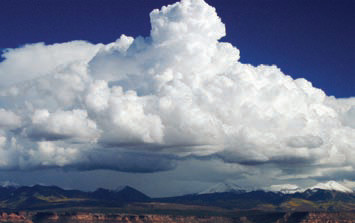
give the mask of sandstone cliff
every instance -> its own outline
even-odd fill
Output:
[[[355,222],[355,212],[339,212],[335,213],[327,212],[308,212],[278,213],[279,218],[275,220],[271,220],[275,213],[265,213],[261,218],[255,219],[254,216],[231,217],[211,216],[181,216],[167,215],[145,214],[137,215],[139,214],[126,214],[118,213],[114,214],[94,213],[79,212],[73,213],[69,213],[63,212],[59,213],[53,212],[40,212],[36,213],[32,212],[14,212],[8,213],[3,211],[0,215],[0,222],[15,223],[201,223],[258,223],[262,222],[269,223],[275,222],[276,223],[351,223]]]

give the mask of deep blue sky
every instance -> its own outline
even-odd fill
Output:
[[[304,77],[323,90],[329,95],[333,95],[337,97],[346,97],[355,96],[355,0],[349,0],[224,0],[206,0],[210,5],[214,6],[227,28],[227,36],[223,40],[231,43],[241,50],[241,62],[255,64],[276,64],[284,72],[294,77]],[[85,40],[95,43],[106,43],[114,41],[122,34],[134,36],[142,35],[147,37],[150,29],[149,12],[153,9],[176,1],[173,0],[10,0],[0,0],[0,48],[14,48],[26,43],[44,42],[48,43],[64,42],[72,40]]]

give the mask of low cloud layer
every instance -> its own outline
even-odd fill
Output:
[[[49,45],[41,43],[29,44],[19,48],[5,50],[2,55],[4,59],[0,64],[0,169],[30,169],[59,167],[78,170],[109,169],[130,172],[153,172],[173,169],[179,160],[194,159],[217,159],[225,161],[225,165],[235,164],[244,170],[252,167],[252,174],[258,174],[257,167],[269,170],[270,174],[281,179],[292,179],[332,177],[332,173],[342,172],[345,177],[353,172],[355,165],[355,98],[339,99],[328,96],[305,79],[295,79],[283,73],[275,66],[260,65],[256,67],[239,62],[239,50],[230,44],[218,41],[226,34],[225,27],[213,8],[201,0],[183,0],[178,3],[151,12],[150,16],[152,28],[150,36],[133,38],[123,35],[113,43],[104,45],[78,41]]]

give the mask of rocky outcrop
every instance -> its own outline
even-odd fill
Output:
[[[2,212],[0,215],[0,222],[5,222],[22,223],[32,223],[32,218],[31,214],[30,214],[26,212],[13,212],[9,213],[5,212]]]
[[[317,212],[319,213],[309,213],[307,217],[300,222],[301,223],[354,223],[355,221],[355,212],[341,212],[337,213],[327,212],[321,213]]]
[[[53,212],[14,212],[8,213],[3,211],[0,215],[0,222],[15,223],[95,223],[175,223],[255,223],[273,223],[271,222],[280,223],[351,223],[355,222],[355,212],[304,212],[282,213],[265,213],[256,217],[252,215],[248,216],[236,217],[203,216],[182,216],[168,215],[146,214],[128,214],[118,213],[108,214],[102,213],[70,212],[63,212],[59,213]]]
[[[122,214],[113,214],[91,213],[79,213],[71,214],[65,213],[61,214],[53,213],[38,213],[33,219],[34,222],[42,223],[43,222],[58,222],[56,221],[65,222],[86,222],[84,223],[93,222],[98,222],[103,223],[107,222],[122,223],[198,223],[200,222],[205,223],[220,222],[224,222],[228,223],[233,221],[230,219],[222,217],[209,217],[187,216],[181,216],[159,215],[144,215]]]

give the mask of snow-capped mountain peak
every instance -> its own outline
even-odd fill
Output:
[[[20,186],[20,185],[11,181],[2,181],[1,183],[0,181],[0,186],[3,187],[7,187],[7,188],[11,187],[16,188]]]
[[[280,184],[278,185],[274,185],[270,186],[270,190],[274,192],[280,192],[284,194],[292,194],[298,192],[302,192],[305,190],[294,184]]]
[[[342,192],[347,193],[352,193],[353,191],[352,189],[348,188],[341,184],[335,181],[329,181],[325,183],[319,183],[307,189],[318,189],[329,190],[333,190]]]
[[[268,187],[263,189],[263,190],[267,191],[278,192],[285,194],[291,194],[298,193],[296,192],[302,193],[308,190],[315,190],[319,189],[326,190],[330,190],[337,191],[345,193],[351,193],[355,192],[351,189],[335,181],[330,181],[323,183],[319,183],[311,187],[303,188],[299,187],[298,185],[290,184],[282,184],[272,185]],[[210,187],[205,190],[198,193],[199,194],[208,194],[228,192],[239,193],[243,193],[253,191],[253,189],[249,189],[247,190],[244,188],[238,185],[233,182],[222,182],[214,185]]]
[[[202,191],[197,194],[204,194],[221,193],[226,192],[241,193],[246,191],[243,188],[236,184],[232,182],[222,182],[224,183],[219,183],[212,186],[203,191]]]
[[[129,186],[127,185],[120,185],[116,187],[113,191],[118,192],[119,192],[123,190]]]

